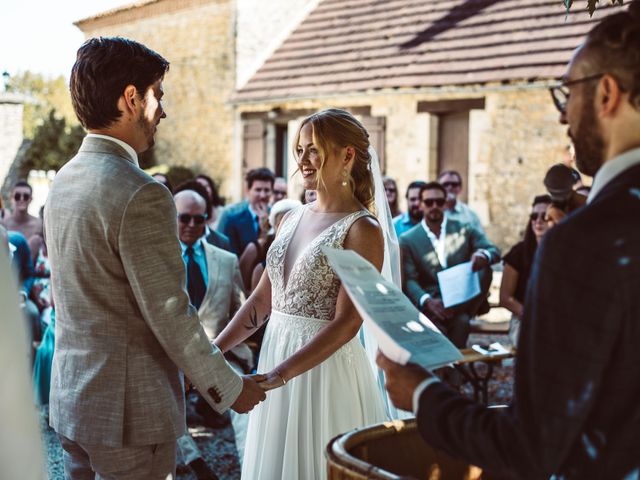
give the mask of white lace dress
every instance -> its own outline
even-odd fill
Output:
[[[267,394],[267,399],[256,407],[250,415],[241,479],[252,480],[324,480],[326,476],[325,448],[331,438],[349,430],[385,420],[383,402],[370,364],[357,335],[320,365],[289,381],[286,385]],[[287,218],[267,255],[267,269],[272,285],[272,313],[266,329],[258,366],[258,372],[268,372],[308,343],[334,316],[340,283],[320,249],[321,244],[341,249],[350,226],[358,219],[369,214],[365,210],[349,214],[327,228],[305,247],[293,265],[285,285],[284,265],[287,248],[307,206],[302,206],[293,211]]]

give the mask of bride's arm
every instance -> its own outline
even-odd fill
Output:
[[[343,287],[341,287],[337,299],[335,318],[319,331],[310,342],[267,374],[267,380],[263,387],[270,388],[275,388],[320,364],[350,340],[358,333],[362,320]],[[344,244],[344,248],[356,251],[380,270],[383,262],[383,239],[380,227],[375,220],[366,217],[355,222],[349,232]]]
[[[269,277],[268,272],[265,270],[256,288],[245,303],[237,312],[229,323],[216,338],[214,342],[222,352],[226,352],[242,342],[250,336],[262,326],[269,318],[271,311],[271,283]]]

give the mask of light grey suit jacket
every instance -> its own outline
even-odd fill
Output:
[[[237,256],[212,245],[201,239],[207,263],[208,281],[207,289],[201,305],[198,311],[201,323],[210,339],[214,339],[224,328],[239,308],[244,300],[243,285]]]
[[[214,408],[221,412],[230,407],[242,390],[242,380],[225,361],[220,351],[211,345],[189,300],[185,287],[185,270],[177,235],[176,211],[170,192],[137,167],[124,149],[110,140],[86,137],[76,156],[61,169],[55,178],[45,208],[45,232],[51,266],[56,315],[56,348],[52,370],[50,409],[50,423],[57,432],[80,443],[118,447],[169,442],[182,435],[185,429],[184,394],[179,370],[183,371]]]
[[[205,240],[201,240],[204,250],[207,263],[208,283],[204,298],[198,312],[200,320],[209,338],[212,342],[226,326],[242,304],[245,298],[237,255],[212,245]],[[253,353],[245,343],[241,343],[230,351],[245,362],[249,367],[253,367]]]
[[[443,269],[433,246],[421,222],[402,235],[399,240],[402,254],[403,276],[403,289],[405,293],[418,308],[420,299],[425,293],[437,297],[441,297],[436,274]],[[483,249],[491,255],[490,265],[500,260],[500,251],[486,238],[485,234],[468,224],[459,222],[449,218],[446,223],[445,248],[448,268],[469,261],[474,252]]]

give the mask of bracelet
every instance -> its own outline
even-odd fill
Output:
[[[286,386],[287,381],[277,369],[275,369],[274,372],[282,381],[284,386],[285,384]]]

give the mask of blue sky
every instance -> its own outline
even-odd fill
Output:
[[[0,73],[6,71],[13,75],[19,71],[29,70],[52,76],[63,74],[67,77],[75,59],[75,53],[84,40],[83,34],[74,26],[73,22],[97,13],[135,2],[132,0],[2,0],[2,15],[0,15]]]

